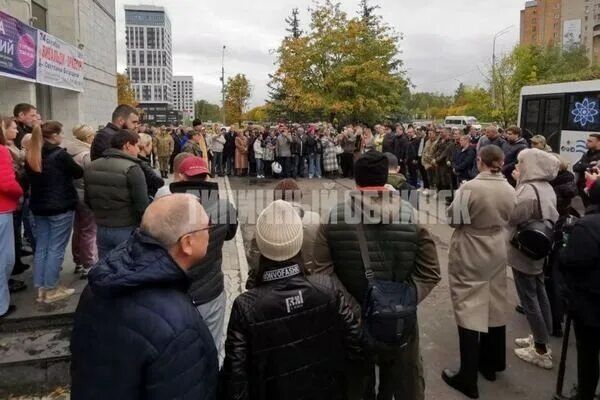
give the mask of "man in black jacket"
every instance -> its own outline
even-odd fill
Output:
[[[452,172],[457,177],[456,179],[459,185],[462,181],[467,181],[473,178],[471,175],[472,171],[472,167],[476,157],[476,152],[471,143],[471,135],[462,135],[459,140],[459,148],[457,148],[453,156],[452,167],[453,168]]]
[[[408,143],[406,150],[406,171],[409,184],[414,187],[418,187],[419,168],[420,162],[419,149],[421,145],[423,138],[418,137],[414,128],[411,124],[407,129],[407,133]]]
[[[194,196],[177,194],[155,201],[144,214],[140,230],[92,269],[89,275],[89,284],[82,294],[75,316],[71,344],[71,399],[76,400],[95,400],[118,399],[136,400],[151,399],[199,399],[216,400],[218,365],[217,351],[210,333],[186,292],[190,282],[186,272],[206,255],[209,238],[209,224],[207,215]]]
[[[395,128],[394,145],[394,149],[393,154],[398,158],[398,162],[401,169],[401,173],[406,174],[407,171],[406,166],[406,160],[407,152],[409,144],[409,140],[404,131],[404,127],[400,124],[396,124]]]
[[[528,145],[526,140],[522,138],[521,129],[515,126],[513,127],[509,127],[506,132],[506,136],[507,142],[504,144],[503,149],[505,156],[504,164],[502,171],[509,183],[514,187],[516,186],[516,182],[512,176],[514,170],[517,163],[519,153],[523,150],[527,149]]]
[[[123,104],[116,107],[112,115],[112,122],[109,122],[105,127],[98,131],[92,143],[90,153],[91,160],[93,161],[99,158],[103,155],[104,151],[110,148],[111,138],[115,133],[122,129],[127,129],[133,132],[137,132],[140,123],[138,111],[134,107]]]
[[[580,195],[585,206],[587,207],[590,203],[588,195],[585,191],[585,173],[591,166],[600,166],[600,134],[589,134],[586,145],[588,150],[577,163],[573,165],[573,171],[578,174],[577,184],[578,186]]]
[[[214,339],[217,349],[221,351],[223,343],[224,325],[226,306],[226,295],[224,285],[224,276],[222,270],[222,252],[225,241],[231,240],[236,236],[238,222],[236,209],[228,200],[219,198],[219,188],[217,183],[208,181],[209,173],[208,164],[202,157],[191,157],[184,159],[176,173],[177,180],[159,192],[157,198],[173,193],[186,193],[196,195],[209,216],[211,228],[207,254],[200,262],[190,268],[188,272],[191,282],[188,292],[208,327]]]
[[[30,104],[24,103],[19,103],[14,107],[13,112],[18,131],[17,135],[14,141],[15,146],[20,149],[22,149],[22,140],[25,135],[32,133],[32,129],[34,124],[37,120],[37,111],[36,107]]]
[[[303,241],[303,228],[301,219],[290,203],[278,199],[265,208],[256,221],[256,242],[261,254],[257,276],[257,286],[241,295],[235,300],[228,328],[225,359],[222,372],[223,400],[244,399],[252,400],[273,399],[298,400],[302,399],[323,400],[339,400],[347,398],[344,388],[344,362],[356,357],[360,351],[361,334],[358,319],[354,317],[342,293],[334,288],[332,281],[328,276],[320,275],[306,278],[300,253]]]
[[[560,259],[560,267],[564,275],[568,290],[569,307],[574,323],[576,337],[577,357],[578,393],[574,398],[581,400],[592,400],[596,398],[596,389],[598,384],[600,348],[600,201],[600,180],[597,179],[588,192],[590,205],[586,210],[586,215],[576,223],[569,237]]]
[[[235,131],[231,128],[225,135],[225,141],[223,152],[223,161],[225,172],[227,176],[234,174],[235,162],[235,148],[236,150],[235,141]]]

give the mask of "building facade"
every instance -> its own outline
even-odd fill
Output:
[[[561,28],[562,0],[530,0],[525,3],[525,8],[521,10],[520,43],[523,45],[533,45],[552,46],[561,44]]]
[[[173,99],[172,90],[172,50],[171,27],[169,18],[163,7],[147,6],[125,6],[126,34],[126,47],[127,73],[137,98],[142,105],[149,104],[163,103],[172,104]]]
[[[568,0],[563,2],[562,11],[563,20],[562,23],[562,29],[563,47],[566,48],[576,45],[583,45],[587,50],[588,58],[596,65],[600,65],[600,0]]]
[[[0,76],[0,115],[11,115],[14,106],[18,103],[29,103],[36,106],[43,119],[48,120],[53,119],[63,123],[65,134],[69,134],[74,126],[84,123],[96,128],[104,125],[108,122],[117,103],[116,71],[117,67],[116,46],[115,0],[18,0],[0,0],[0,10],[16,18],[83,50],[84,54],[84,86],[81,92]]]
[[[183,113],[184,118],[192,118],[194,114],[194,99],[193,80],[193,76],[173,76],[173,108]]]

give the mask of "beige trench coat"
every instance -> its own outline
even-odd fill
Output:
[[[448,273],[451,296],[457,325],[464,328],[480,332],[488,332],[489,327],[505,326],[505,312],[507,305],[507,250],[504,232],[516,203],[515,191],[501,174],[481,173],[473,180],[463,185],[457,192],[454,200],[448,211],[451,226],[455,228],[450,244]]]

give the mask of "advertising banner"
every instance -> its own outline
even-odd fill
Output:
[[[0,75],[28,81],[36,81],[36,59],[37,33],[35,29],[13,17],[0,11]]]
[[[563,24],[563,49],[568,50],[581,44],[581,35],[582,31],[581,28],[582,24],[580,19],[575,19],[573,20],[565,20]]]
[[[84,63],[83,52],[76,47],[43,31],[38,30],[37,69],[37,81],[40,83],[60,88],[83,92],[84,82],[84,74],[83,69]]]

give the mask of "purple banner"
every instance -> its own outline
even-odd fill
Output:
[[[19,79],[35,81],[36,77],[37,31],[36,29],[7,14],[0,11],[0,75],[8,76]]]

